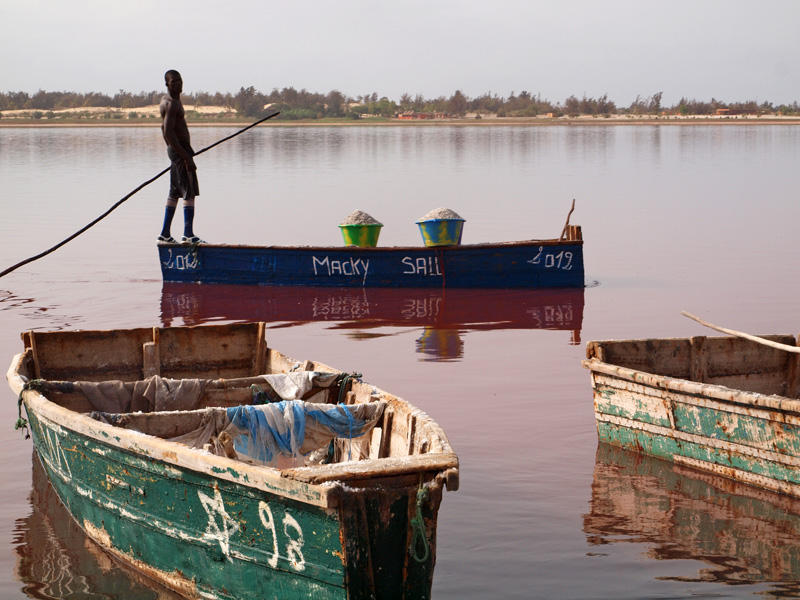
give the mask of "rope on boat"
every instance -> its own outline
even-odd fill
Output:
[[[28,422],[22,415],[22,393],[21,391],[18,401],[18,418],[13,429],[18,430],[22,429],[26,439],[30,439],[30,434],[28,428]]]
[[[30,390],[40,390],[43,388],[44,380],[40,379],[33,379],[25,383],[20,391],[18,399],[18,418],[13,429],[18,430],[22,429],[26,439],[30,439],[30,434],[28,426],[28,421],[22,416],[23,396],[23,392]]]
[[[364,376],[360,373],[355,373],[347,374],[340,377],[340,384],[338,396],[337,400],[337,404],[344,404],[348,386],[352,380],[357,380]]]
[[[362,373],[345,374],[340,380],[340,386],[337,400],[337,404],[342,405],[348,418],[348,437],[349,441],[348,446],[348,461],[350,461],[352,456],[352,430],[353,418],[345,403],[346,395],[350,382],[362,378]],[[333,442],[332,440],[329,449],[329,455],[332,460],[333,448]]]
[[[137,187],[114,204],[106,211],[98,217],[71,235],[52,247],[34,256],[28,258],[0,272],[0,278],[31,262],[33,262],[48,255],[77,237],[102,220],[127,200],[139,191],[151,183],[155,181],[171,169],[169,166]],[[194,156],[201,154],[226,141],[256,126],[261,123],[278,115],[281,111],[276,111],[263,118],[204,148],[196,152]]]
[[[409,549],[413,559],[420,564],[428,560],[430,550],[426,534],[426,530],[422,512],[422,507],[424,503],[428,498],[428,491],[422,482],[422,476],[420,476],[420,481],[418,489],[416,493],[416,514],[411,518],[410,522],[412,529],[412,536]],[[422,548],[422,554],[418,553],[418,547],[421,542]]]
[[[279,402],[283,399],[279,395],[275,394],[269,387],[260,386],[255,384],[251,384],[250,388],[252,400],[252,404],[257,405],[275,403]]]

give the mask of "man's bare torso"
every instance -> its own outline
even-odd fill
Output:
[[[171,127],[176,139],[184,149],[190,148],[190,137],[186,121],[184,108],[179,98],[173,98],[167,94],[163,96],[160,105],[160,113],[162,120],[162,133],[166,142],[169,146],[170,142],[166,128]],[[166,118],[169,113],[169,119]]]

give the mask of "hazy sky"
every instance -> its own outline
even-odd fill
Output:
[[[472,97],[488,92],[502,96],[525,90],[559,103],[572,94],[596,97],[606,94],[619,105],[627,105],[638,95],[647,96],[662,90],[664,104],[675,104],[681,96],[702,100],[767,100],[778,103],[800,100],[800,0],[605,0],[542,1],[534,0],[402,0],[351,0],[288,2],[177,0],[86,1],[0,0],[0,91],[146,91],[163,89],[163,71],[174,67],[182,72],[186,91],[234,91],[251,85],[264,92],[290,86],[326,93],[335,89],[352,96],[375,92],[396,100],[405,92],[432,97],[451,94],[458,89]]]

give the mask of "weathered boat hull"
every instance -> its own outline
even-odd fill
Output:
[[[589,342],[585,364],[591,371],[598,437],[601,441],[648,454],[694,468],[709,471],[763,488],[800,497],[800,401],[780,394],[795,395],[797,387],[797,359],[783,352],[735,338],[698,338],[687,340],[641,340],[613,342]],[[777,341],[794,343],[791,336],[771,336]]]
[[[238,485],[188,471],[157,460],[144,460],[29,413],[32,433],[37,452],[58,495],[71,515],[94,541],[124,561],[187,596],[229,598],[345,598],[343,564],[335,553],[342,553],[337,516],[320,509],[264,493],[255,493]],[[304,545],[292,554],[292,544],[313,530],[315,545]],[[277,555],[269,553],[274,543],[281,549]],[[274,566],[269,563],[273,556],[279,557]]]
[[[158,244],[159,258],[164,281],[227,284],[315,286],[333,287],[506,288],[584,287],[583,242],[579,239],[569,241],[549,240],[436,247],[402,247],[370,248],[348,247],[266,247],[204,244],[196,246],[173,244]]]
[[[15,576],[29,595],[50,599],[75,598],[121,598],[135,600],[157,597],[161,600],[176,600],[182,596],[168,590],[124,563],[114,560],[96,544],[88,541],[85,533],[74,521],[57,495],[37,454],[33,450],[32,463],[31,513],[17,522],[14,551],[16,555]]]
[[[436,518],[444,482],[457,487],[457,459],[453,453],[424,454],[429,449],[447,441],[422,435],[424,413],[411,409],[407,423],[416,429],[405,441],[375,437],[373,448],[406,445],[407,458],[377,458],[329,465],[278,470],[214,455],[153,435],[111,424],[49,401],[41,387],[26,388],[22,395],[36,452],[57,495],[80,527],[108,553],[188,598],[256,599],[267,598],[429,598],[435,561]],[[70,332],[55,333],[49,348],[28,332],[29,351],[17,357],[8,374],[13,389],[21,392],[37,351],[42,357],[36,363],[61,374],[55,360],[70,338]],[[141,341],[148,330],[133,330],[129,337],[109,344],[95,332],[85,332],[90,340],[83,350],[88,356],[98,352],[107,358],[106,370],[118,376],[131,367],[120,363],[123,348]],[[179,354],[175,339],[207,348],[197,332],[216,328],[177,328],[152,334],[164,347]],[[254,331],[264,332],[263,323],[222,326],[242,334],[228,342],[233,348]],[[183,370],[188,355],[171,356],[173,370]],[[423,540],[416,539],[412,518],[422,516]],[[385,413],[382,428],[390,432],[392,413]],[[224,380],[218,380],[221,393],[233,393]],[[415,539],[430,551],[414,552]],[[231,372],[240,368],[230,360],[224,367]],[[122,418],[148,418],[147,414],[133,413]],[[263,343],[254,342],[261,352],[267,351]],[[81,360],[87,357],[75,356],[65,360]],[[137,369],[145,368],[140,356]],[[153,413],[153,422],[163,418]]]

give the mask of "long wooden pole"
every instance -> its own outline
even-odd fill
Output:
[[[681,314],[695,321],[704,326],[720,332],[750,340],[751,341],[777,349],[793,353],[800,354],[800,347],[783,344],[769,340],[743,332],[718,326],[705,321],[694,315],[685,311],[681,311]]]
[[[106,211],[98,217],[71,235],[52,247],[36,255],[19,262],[12,266],[0,272],[0,277],[7,275],[20,267],[44,257],[58,249],[83,233],[106,217],[128,199],[142,189],[159,178],[171,169],[167,167],[154,176],[141,184],[129,193],[116,202]],[[278,115],[281,111],[276,111],[261,119],[231,134],[196,152],[193,156],[196,156],[256,126],[261,123]]]

